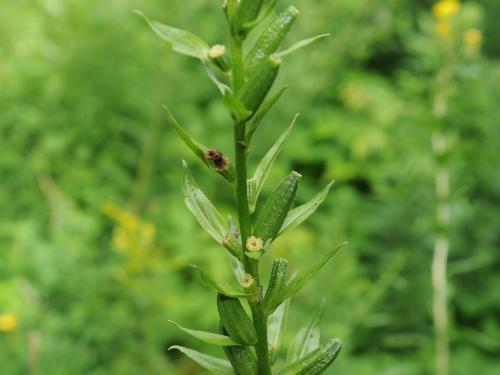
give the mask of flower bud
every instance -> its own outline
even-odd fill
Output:
[[[266,293],[263,302],[265,311],[267,315],[271,315],[276,309],[283,301],[285,296],[285,290],[287,282],[288,268],[288,261],[285,259],[278,259],[273,262],[272,269]]]
[[[259,213],[255,225],[254,236],[261,238],[265,244],[270,240],[272,241],[278,234],[295,197],[300,180],[302,176],[296,172],[292,172],[277,188],[268,199],[264,206]]]
[[[276,52],[278,48],[290,30],[299,13],[298,9],[293,6],[289,6],[285,11],[278,15],[270,25],[263,31],[253,47],[246,56],[245,63],[248,74],[249,77],[253,76],[257,67],[269,56]]]
[[[258,110],[271,88],[275,80],[282,62],[281,58],[275,54],[267,58],[258,65],[252,75],[250,75],[246,84],[241,91],[239,98],[246,109],[254,113]]]
[[[262,7],[263,0],[241,0],[239,5],[237,11],[234,22],[234,28],[238,34],[246,34],[245,25],[255,20],[258,16]]]
[[[241,258],[242,252],[242,246],[239,237],[232,231],[226,235],[223,239],[222,244],[231,254],[237,258]]]
[[[218,294],[217,303],[218,312],[223,326],[233,340],[244,345],[252,345],[256,343],[257,337],[253,324],[243,307],[239,299]]]
[[[208,56],[211,61],[223,72],[227,72],[231,70],[231,65],[226,55],[226,49],[224,45],[218,45],[218,44],[211,47],[208,53]]]

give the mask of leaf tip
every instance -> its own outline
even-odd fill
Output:
[[[143,18],[146,18],[144,14],[139,10],[137,9],[133,9],[133,11],[132,12],[137,15]]]

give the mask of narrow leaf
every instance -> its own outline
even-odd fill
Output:
[[[270,315],[268,321],[268,341],[270,348],[270,357],[272,364],[276,359],[278,350],[279,350],[288,313],[290,303],[290,299],[288,299],[278,307],[273,314]]]
[[[175,349],[180,351],[204,368],[215,374],[234,374],[233,369],[229,361],[202,353],[195,350],[180,346],[174,345],[169,348],[169,350]]]
[[[217,242],[222,243],[224,237],[227,232],[227,225],[221,215],[206,196],[199,188],[190,173],[186,162],[183,160],[183,183],[184,201],[186,205],[196,218],[200,224]]]
[[[302,205],[291,210],[288,214],[280,230],[279,235],[297,226],[307,219],[309,216],[313,214],[325,199],[330,189],[334,182],[332,181],[321,191],[312,199],[308,202]]]
[[[205,285],[210,287],[219,293],[229,297],[238,298],[245,298],[249,296],[249,294],[244,292],[242,288],[238,285],[231,284],[227,282],[219,282],[217,281],[205,272],[199,267],[195,265],[190,265],[199,271],[202,281]]]
[[[235,96],[231,90],[229,90],[224,93],[224,103],[231,112],[235,118],[238,123],[248,118],[252,115],[252,112],[247,109],[240,99]]]
[[[190,135],[182,128],[173,115],[167,106],[164,105],[163,107],[166,111],[167,117],[168,122],[174,129],[179,136],[193,153],[206,165],[210,167],[207,159],[205,155],[208,150],[208,148],[202,144],[190,137]]]
[[[288,87],[289,86],[284,86],[280,91],[270,98],[265,101],[255,115],[250,124],[246,135],[247,143],[250,144],[254,134],[257,129],[266,115],[272,108],[281,97]]]
[[[242,279],[245,274],[244,268],[239,259],[234,256],[230,254],[228,254],[231,268],[235,277],[238,282]]]
[[[320,39],[330,36],[330,34],[322,34],[313,37],[302,40],[296,43],[287,49],[277,53],[281,56],[279,57],[284,57],[297,51],[300,49],[305,47],[315,42]]]
[[[307,270],[300,273],[288,283],[285,294],[285,298],[291,296],[299,291],[311,277],[315,275],[340,249],[348,243],[344,242],[336,248],[329,251],[317,262]]]
[[[218,334],[197,330],[190,329],[183,327],[175,322],[171,320],[168,321],[173,324],[178,328],[188,334],[200,340],[209,344],[220,346],[229,346],[240,345],[232,340],[229,336]]]
[[[342,342],[338,339],[334,339],[321,347],[313,351],[303,358],[291,364],[283,369],[278,375],[318,375],[323,373],[331,364],[336,358],[342,346]]]
[[[255,186],[251,188],[254,189],[250,198],[252,199],[249,203],[250,211],[253,212],[255,211],[257,201],[263,186],[275,161],[294,125],[299,115],[298,113],[294,118],[291,123],[264,157],[259,164],[253,176]]]
[[[172,27],[158,22],[149,20],[142,12],[136,10],[135,13],[142,17],[148,24],[153,31],[169,45],[171,49],[181,54],[197,58],[203,61],[208,59],[208,55],[210,48],[208,44],[202,39],[196,35],[190,32]]]
[[[320,307],[311,321],[306,326],[299,330],[298,334],[296,335],[291,344],[287,355],[287,365],[304,357],[319,347],[320,339],[320,332],[319,327],[324,311],[325,300],[323,300]]]
[[[220,81],[214,73],[210,68],[208,64],[204,63],[204,66],[206,70],[208,76],[211,81],[215,84],[222,96],[225,96],[227,92],[231,92],[231,89],[227,85]]]

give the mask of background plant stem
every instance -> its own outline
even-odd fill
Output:
[[[435,164],[435,172],[434,170],[436,205],[435,211],[436,219],[432,268],[433,302],[433,317],[435,336],[435,375],[448,375],[449,369],[448,307],[447,294],[447,267],[449,248],[449,240],[448,235],[450,218],[449,217],[449,172],[445,162],[445,157],[448,150],[447,137],[443,127],[443,121],[448,111],[448,89],[451,73],[449,67],[445,66],[437,76],[437,87],[434,102],[433,114],[436,121],[436,127],[432,136],[432,146]]]

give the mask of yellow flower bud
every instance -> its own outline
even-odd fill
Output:
[[[247,240],[246,245],[247,249],[252,252],[256,252],[260,251],[263,247],[263,241],[261,238],[253,237],[255,236],[250,236]]]
[[[18,319],[16,315],[12,314],[3,314],[1,315],[0,316],[0,332],[10,332],[15,330],[18,324]]]
[[[460,2],[457,0],[440,0],[433,6],[432,11],[433,15],[436,19],[441,20],[449,18],[453,16],[459,12],[460,8]]]

